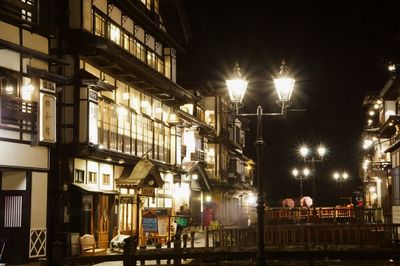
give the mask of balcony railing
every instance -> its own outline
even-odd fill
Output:
[[[36,134],[37,130],[37,102],[27,101],[20,98],[7,96],[0,96],[0,128],[19,132],[24,133]]]
[[[161,74],[166,76],[164,69],[164,61],[155,51],[150,49],[143,43],[133,35],[127,31],[123,28],[112,22],[107,16],[97,8],[93,8],[93,34],[99,36],[104,37],[112,41],[117,45],[148,65]]]

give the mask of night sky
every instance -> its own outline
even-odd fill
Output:
[[[264,157],[264,179],[269,205],[277,205],[280,199],[299,196],[299,183],[291,178],[291,168],[301,165],[297,152],[297,147],[304,142],[311,145],[326,144],[329,149],[329,155],[326,161],[317,165],[316,173],[318,204],[325,205],[337,203],[340,196],[349,196],[353,190],[360,190],[359,166],[361,161],[361,133],[366,122],[365,111],[362,106],[362,99],[367,91],[380,91],[388,77],[383,61],[399,54],[399,17],[391,1],[313,1],[197,0],[184,0],[192,37],[187,47],[187,52],[178,56],[178,83],[191,86],[201,86],[210,81],[220,89],[225,89],[224,81],[232,70],[235,61],[239,62],[243,72],[249,81],[243,112],[255,112],[257,105],[261,105],[266,113],[279,111],[272,79],[279,69],[282,58],[285,58],[290,69],[296,79],[295,91],[292,97],[293,108],[306,108],[306,112],[290,113],[286,119],[264,119],[264,135],[266,142]],[[333,182],[331,175],[334,170],[347,170],[352,179],[341,187]],[[255,136],[254,120],[250,132],[247,132],[245,153],[255,159],[253,140]],[[306,181],[303,193],[311,195],[312,181]]]

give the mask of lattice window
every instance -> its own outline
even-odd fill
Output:
[[[6,196],[5,199],[5,204],[4,223],[4,227],[7,228],[13,227],[13,228],[22,226],[22,196]]]
[[[40,228],[38,229],[31,229],[30,234],[30,243],[29,256],[30,258],[41,257],[46,256],[46,245],[47,233],[46,228]]]

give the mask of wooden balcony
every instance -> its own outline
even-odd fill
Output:
[[[19,132],[21,133],[36,134],[37,130],[37,110],[38,112],[37,102],[27,101],[20,98],[8,96],[0,96],[0,128]]]

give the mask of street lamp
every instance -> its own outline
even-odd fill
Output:
[[[303,181],[307,179],[309,179],[308,178],[310,174],[310,170],[306,167],[301,171],[300,171],[296,168],[295,167],[292,171],[292,174],[295,179],[300,181],[300,199],[303,198]]]
[[[342,185],[342,183],[346,182],[348,180],[349,176],[347,172],[342,172],[342,173],[337,171],[335,172],[334,172],[332,176],[335,181],[336,182],[340,184],[341,187]]]
[[[317,147],[313,149],[305,145],[304,145],[299,148],[299,153],[303,159],[304,163],[305,162],[311,163],[312,169],[314,172],[315,170],[315,163],[323,161],[327,153],[327,149],[324,145],[320,145]],[[312,185],[313,189],[313,200],[314,204],[313,205],[315,209],[317,202],[316,180],[316,177],[315,172],[313,176],[313,181]]]
[[[288,71],[285,62],[282,62],[278,76],[274,78],[274,82],[277,92],[279,98],[278,103],[281,107],[280,113],[264,113],[261,106],[259,105],[256,113],[243,113],[239,114],[239,109],[244,105],[242,101],[247,87],[248,83],[241,73],[238,62],[235,65],[233,78],[226,80],[226,83],[231,101],[233,105],[233,112],[236,117],[248,117],[253,116],[257,117],[257,134],[255,144],[256,148],[257,160],[256,164],[257,170],[257,188],[258,192],[257,203],[258,237],[257,242],[258,246],[257,261],[257,265],[261,266],[266,264],[264,236],[264,200],[263,193],[262,166],[262,161],[264,142],[262,135],[262,118],[265,116],[284,116],[290,103],[291,96],[294,86],[295,80],[288,75]]]

